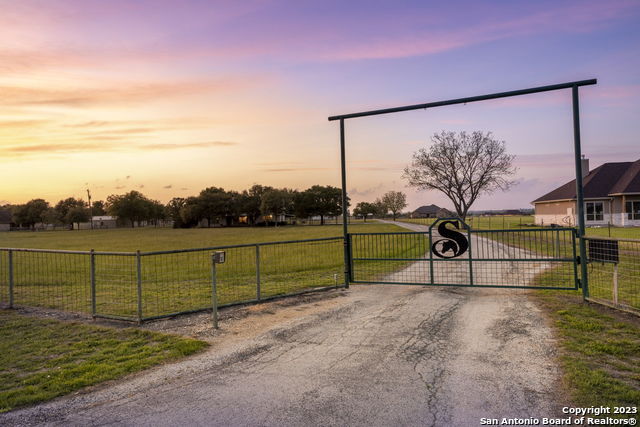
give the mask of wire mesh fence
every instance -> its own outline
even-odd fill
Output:
[[[90,267],[87,252],[20,249],[9,250],[1,250],[0,275],[3,279],[2,284],[2,294],[8,296],[3,298],[3,302],[57,309],[79,312],[87,312],[90,307],[90,290],[87,285],[90,281]]]
[[[595,302],[603,303],[640,312],[640,240],[628,239],[614,239],[589,237],[586,238],[589,262],[588,267],[589,291],[589,299]]]
[[[128,320],[138,319],[142,317],[138,312],[137,253],[105,253],[95,252],[89,255],[89,264],[93,256],[94,281],[89,283],[89,288],[94,296],[90,304],[91,308],[90,313],[97,316]],[[68,308],[61,309],[69,311]]]
[[[140,321],[211,308],[212,284],[211,255],[214,250],[226,251],[226,262],[216,268],[218,300],[220,306],[255,301],[297,293],[317,288],[343,286],[343,238],[330,238],[155,252],[126,252],[64,251],[25,249],[0,249],[0,303],[11,306],[16,305],[40,307],[87,314],[100,317]]]
[[[9,297],[10,294],[9,289],[9,251],[0,251],[0,306],[8,305],[10,304]]]

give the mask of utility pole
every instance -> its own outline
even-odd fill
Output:
[[[90,191],[87,187],[88,202],[89,206],[90,225],[90,229],[93,229],[93,219],[91,201],[91,196]]]

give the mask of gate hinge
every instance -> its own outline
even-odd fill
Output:
[[[576,258],[576,264],[579,265],[581,264],[581,258],[582,257],[578,256]]]
[[[577,283],[578,289],[582,289],[582,283],[580,279],[577,279]]]

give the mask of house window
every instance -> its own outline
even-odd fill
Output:
[[[603,202],[586,202],[586,221],[603,221]]]
[[[625,211],[627,214],[627,219],[632,220],[640,220],[640,201],[627,201],[625,204]]]

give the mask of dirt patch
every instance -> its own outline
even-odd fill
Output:
[[[133,327],[203,340],[212,343],[231,337],[246,338],[257,335],[281,323],[304,315],[316,313],[332,309],[343,303],[344,297],[348,295],[350,291],[343,289],[331,289],[326,291],[314,292],[257,303],[219,308],[219,326],[217,330],[213,329],[210,310],[196,313],[177,315],[169,318],[150,321],[141,325],[131,322],[98,318],[94,320],[90,315],[35,307],[16,307],[15,311],[22,315],[66,321],[70,321],[116,328],[129,328]]]
[[[27,316],[39,317],[40,318],[68,321],[76,321],[84,323],[97,324],[102,324],[93,320],[90,316],[85,314],[62,311],[51,309],[35,307],[30,307],[18,306],[13,309],[16,313]],[[124,322],[117,322],[122,326]],[[124,326],[131,326],[131,324],[124,324]],[[4,307],[2,308],[8,309],[8,307]]]
[[[304,316],[333,309],[346,302],[343,298],[349,294],[349,290],[337,289],[299,295],[260,303],[221,308],[218,315],[219,325],[218,330],[212,328],[211,311],[184,315],[179,315],[171,318],[158,320],[141,325],[141,328],[166,333],[190,337],[206,341],[212,343],[216,343],[233,338],[240,340],[255,336],[282,323]]]

